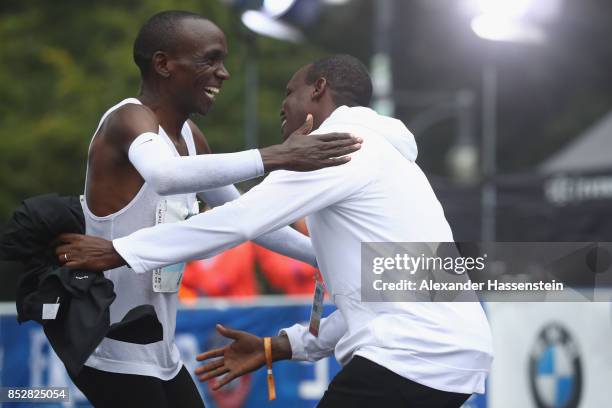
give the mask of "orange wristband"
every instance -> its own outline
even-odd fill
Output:
[[[271,337],[265,337],[264,339],[265,359],[266,357],[267,373],[268,395],[270,401],[275,400],[276,396],[274,379],[272,369],[272,354]]]

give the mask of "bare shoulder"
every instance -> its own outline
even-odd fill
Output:
[[[197,154],[208,154],[212,153],[207,141],[206,137],[196,124],[190,119],[188,119],[187,122],[192,132]]]
[[[159,128],[159,121],[151,109],[145,106],[136,104],[129,103],[122,106],[111,113],[107,118],[105,122],[102,136],[106,141],[110,143],[126,149],[129,147],[133,140],[143,133],[150,132],[157,133]]]

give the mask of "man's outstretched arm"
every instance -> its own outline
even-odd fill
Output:
[[[208,258],[248,240],[254,239],[263,234],[277,230],[292,223],[296,220],[331,205],[358,190],[371,176],[367,171],[365,166],[353,166],[354,159],[349,164],[308,173],[284,172],[274,172],[265,180],[237,199],[224,205],[190,218],[185,221],[142,229],[122,238],[114,239],[113,244],[115,249],[136,272],[142,272],[188,260]]]
[[[181,222],[159,225],[137,231],[127,236],[113,240],[114,250],[138,273],[188,260],[208,258],[241,243],[290,224],[296,220],[333,204],[353,194],[370,181],[372,175],[367,166],[368,159],[366,153],[361,150],[352,156],[351,161],[346,165],[327,168],[311,172],[291,172],[283,171],[273,172],[264,181],[236,200]],[[89,255],[92,246],[96,247],[99,240],[95,242],[89,237],[70,239],[63,237],[63,244],[56,249],[60,261],[70,267],[95,270],[91,265],[102,266],[98,259],[92,259]],[[121,265],[108,265],[104,270]],[[96,248],[95,252],[99,254],[102,249]],[[63,254],[68,254],[68,262],[65,258]]]
[[[312,125],[312,115],[309,119],[282,144],[235,153],[215,154],[200,154],[193,156],[176,156],[161,136],[150,131],[139,134],[133,138],[127,147],[127,154],[130,162],[148,184],[160,195],[168,195],[199,192],[236,183],[261,176],[266,172],[282,169],[298,171],[311,171],[326,167],[344,164],[350,160],[346,155],[360,149],[360,139],[345,133],[332,133],[323,135],[309,136]],[[137,131],[123,130],[132,134]],[[122,138],[123,143],[131,138]],[[194,135],[197,145],[198,135]]]
[[[263,339],[249,333],[232,329],[217,325],[217,331],[223,336],[233,340],[229,345],[205,352],[197,356],[197,361],[206,361],[206,363],[196,368],[195,372],[201,382],[224,375],[225,376],[217,381],[212,389],[217,390],[236,378],[260,368],[266,364]],[[346,324],[339,310],[322,319],[318,338],[310,334],[307,327],[300,325],[295,325],[288,329],[282,330],[278,336],[272,337],[272,361],[286,360],[309,361],[315,361],[328,356],[332,353],[337,343],[347,330]]]

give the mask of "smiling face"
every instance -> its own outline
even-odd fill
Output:
[[[303,124],[308,113],[313,113],[318,108],[314,105],[312,97],[314,89],[314,85],[309,85],[305,82],[309,66],[305,66],[296,72],[288,83],[286,89],[286,95],[284,101],[282,102],[280,115],[281,117],[281,133],[284,140]]]
[[[187,18],[181,21],[180,34],[180,40],[175,50],[167,53],[168,58],[167,65],[169,74],[170,90],[176,103],[186,112],[206,115],[220,90],[224,81],[229,79],[229,74],[224,65],[224,60],[227,54],[227,47],[224,34],[218,27],[208,20]]]

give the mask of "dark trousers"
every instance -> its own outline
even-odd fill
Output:
[[[355,355],[350,362],[342,369],[332,381],[317,407],[322,408],[425,408],[459,408],[471,395],[447,392],[430,388],[407,379],[371,361]]]
[[[120,408],[124,407],[137,408],[205,408],[197,388],[187,370],[184,366],[172,380],[164,381],[154,377],[106,372],[84,366],[78,376],[72,379],[75,384],[85,395],[95,408]]]

